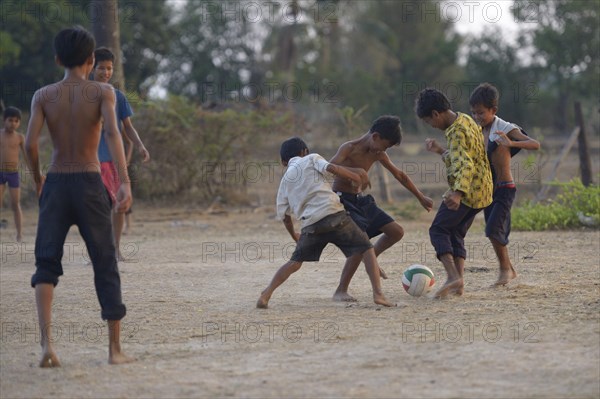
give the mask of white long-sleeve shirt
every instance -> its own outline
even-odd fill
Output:
[[[310,154],[303,157],[295,157],[289,160],[287,169],[281,180],[277,196],[277,215],[280,220],[284,219],[285,215],[293,215],[299,219],[303,228],[317,222],[327,216],[345,210],[339,198],[332,190],[331,183],[326,179],[330,179],[334,176],[326,170],[329,163],[321,156],[317,154]]]

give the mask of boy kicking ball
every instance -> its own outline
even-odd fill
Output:
[[[281,147],[280,153],[282,162],[287,169],[282,178],[277,197],[277,216],[284,224],[291,237],[297,242],[297,246],[289,261],[277,271],[268,287],[262,292],[256,304],[257,308],[266,309],[273,292],[295,272],[299,270],[303,262],[317,262],[323,250],[328,243],[333,243],[348,257],[361,253],[372,286],[374,303],[386,306],[393,306],[382,293],[379,268],[373,247],[365,232],[360,229],[346,213],[337,195],[333,192],[330,184],[325,178],[328,173],[353,182],[355,186],[364,188],[369,182],[365,171],[352,170],[328,162],[318,154],[310,154],[306,144],[299,138],[295,137],[285,141]],[[290,214],[295,215],[302,223],[301,235],[296,232]]]

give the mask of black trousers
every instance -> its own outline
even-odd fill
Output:
[[[39,203],[40,208],[35,248],[36,270],[31,279],[31,286],[41,283],[50,283],[56,286],[59,278],[63,273],[62,262],[64,241],[71,226],[77,225],[86,245],[93,266],[95,288],[101,308],[101,317],[106,320],[120,320],[126,315],[126,308],[122,301],[120,281],[112,232],[110,200],[99,173],[51,173],[47,175]]]

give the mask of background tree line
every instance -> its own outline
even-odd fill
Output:
[[[329,109],[349,107],[355,110],[366,107],[362,115],[368,120],[381,113],[399,113],[407,127],[417,128],[412,111],[414,96],[424,86],[434,86],[446,91],[459,108],[465,109],[469,92],[478,82],[491,81],[503,92],[501,109],[506,118],[563,133],[568,127],[571,108],[568,102],[578,97],[588,106],[588,112],[598,107],[600,79],[600,2],[580,0],[516,0],[511,13],[520,26],[517,43],[509,43],[502,34],[502,25],[491,23],[480,37],[460,36],[444,12],[444,1],[401,1],[295,0],[280,2],[183,0],[123,1],[119,3],[120,40],[127,91],[147,98],[151,87],[161,87],[160,92],[184,96],[199,104],[247,103],[256,106],[279,102],[298,104],[298,110],[323,106]],[[78,24],[91,29],[94,19],[92,1],[30,0],[2,2],[2,13],[0,74],[3,102],[27,108],[34,89],[60,77],[61,70],[53,65],[52,37],[61,27]],[[421,11],[434,10],[438,16]]]

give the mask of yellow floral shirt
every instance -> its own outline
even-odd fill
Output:
[[[476,209],[484,208],[491,204],[492,200],[493,185],[490,166],[485,150],[484,139],[481,129],[470,116],[458,112],[458,117],[451,126],[446,129],[445,133],[448,150],[444,153],[443,157],[447,170],[448,183],[451,191],[461,191],[463,195],[461,202],[467,206]]]

